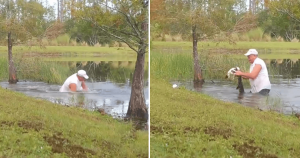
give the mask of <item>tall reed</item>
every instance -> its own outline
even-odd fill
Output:
[[[8,63],[7,58],[3,57],[0,57],[0,79],[1,81],[6,80],[8,80]]]
[[[184,80],[185,79],[189,79],[193,77],[193,62],[192,56],[191,54],[187,54],[177,53],[176,54],[164,53],[152,51],[151,54],[150,59],[151,57],[150,64],[150,71],[151,75],[153,74],[158,77],[166,79],[180,79]]]
[[[65,66],[60,65],[58,62],[46,62],[41,59],[37,58],[22,58],[24,59],[19,59],[17,63],[19,75],[19,78],[31,80],[40,81],[51,83],[62,84],[66,78],[70,75],[70,68]]]
[[[44,82],[60,84],[64,82],[64,81],[70,74],[70,68],[59,64],[56,62],[46,62],[40,59],[36,58],[23,58],[20,56],[18,56],[14,58],[15,64],[14,62],[17,72],[18,79],[25,80],[43,81]],[[1,56],[0,61],[0,79],[1,81],[8,80],[8,65],[7,58]]]
[[[169,79],[175,79],[184,80],[193,78],[193,60],[192,53],[176,53],[168,52],[164,53],[152,51],[151,54],[151,58],[150,62],[151,66],[151,73],[158,77]],[[249,65],[247,60],[236,59],[232,58],[228,55],[216,54],[210,54],[204,50],[199,53],[200,64],[204,78],[209,79],[219,79],[217,80],[225,79],[227,72],[230,68],[238,66],[244,71],[248,70]]]

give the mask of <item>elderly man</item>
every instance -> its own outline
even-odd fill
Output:
[[[85,83],[85,79],[87,79],[89,78],[84,70],[79,70],[78,72],[74,74],[67,78],[63,85],[62,86],[59,91],[62,92],[71,92],[82,91],[87,91],[88,89]]]
[[[236,71],[235,75],[240,76],[241,76],[244,78],[248,78],[250,82],[251,88],[251,93],[259,93],[263,95],[265,95],[269,94],[271,88],[271,84],[269,78],[267,68],[265,63],[262,59],[258,58],[258,51],[257,53],[256,49],[249,49],[249,51],[245,54],[244,55],[248,57],[248,61],[251,63],[250,68],[250,73],[240,72],[242,71]]]

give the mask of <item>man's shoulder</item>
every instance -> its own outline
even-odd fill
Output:
[[[257,57],[254,63],[257,64],[265,64],[265,63],[262,59],[258,58]]]
[[[72,75],[67,78],[68,81],[76,81],[77,79],[76,73]]]

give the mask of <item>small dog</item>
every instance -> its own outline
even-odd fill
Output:
[[[230,78],[232,75],[232,79],[234,79],[235,73],[236,71],[240,71],[240,68],[238,67],[233,67],[235,68],[231,68],[228,72],[225,78]],[[242,77],[240,76],[238,76],[238,84],[236,89],[239,89],[239,93],[241,94],[245,93],[244,90],[243,84],[242,81]]]
[[[231,69],[227,72],[227,74],[225,78],[230,78],[231,77],[231,79],[234,79],[234,77],[235,75],[234,74],[236,71],[240,71],[240,68],[239,67],[235,67],[230,69]],[[232,77],[231,76],[232,76]]]

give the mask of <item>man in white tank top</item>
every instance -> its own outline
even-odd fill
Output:
[[[85,83],[85,79],[87,79],[89,78],[84,70],[79,70],[78,72],[74,74],[67,78],[63,85],[62,86],[59,91],[62,92],[70,92],[83,91],[87,91],[88,89]]]
[[[248,57],[248,61],[251,63],[250,68],[250,73],[247,73],[239,71],[236,72],[235,75],[240,76],[241,76],[244,78],[248,78],[250,82],[251,88],[251,93],[259,93],[263,95],[268,95],[271,89],[271,85],[268,74],[267,68],[265,63],[262,59],[258,58],[258,51],[257,53],[256,49],[249,49],[249,51],[245,54],[244,55]]]

